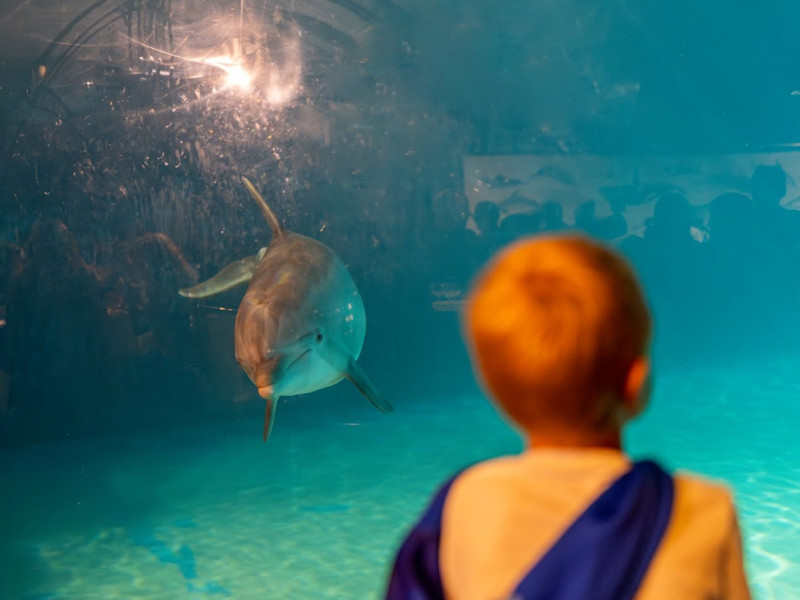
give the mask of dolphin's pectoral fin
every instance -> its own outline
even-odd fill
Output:
[[[386,413],[394,412],[394,408],[383,398],[356,360],[350,357],[348,361],[344,376],[351,381],[364,396],[380,411]]]
[[[266,408],[263,435],[263,441],[266,442],[272,430],[274,423],[277,404],[277,398],[273,397],[268,397],[266,400]]]
[[[256,267],[266,252],[266,248],[262,248],[257,254],[234,262],[226,266],[218,273],[209,279],[195,286],[178,290],[181,296],[192,298],[205,298],[228,290],[241,284],[249,282]]]

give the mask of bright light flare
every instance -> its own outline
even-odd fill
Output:
[[[252,83],[252,76],[241,65],[241,64],[230,57],[223,56],[196,60],[196,61],[212,66],[221,70],[226,74],[225,87],[238,89],[242,91],[249,91]]]
[[[227,87],[237,88],[248,92],[252,83],[252,76],[239,65],[235,65],[224,69],[226,70],[227,76],[226,83]]]
[[[286,41],[279,55],[272,57],[268,48],[262,48],[257,60],[247,63],[242,60],[243,55],[240,38],[230,36],[231,51],[213,56],[197,56],[193,53],[181,55],[172,53],[138,42],[143,47],[186,63],[209,67],[217,73],[208,73],[209,69],[187,75],[192,78],[208,76],[215,91],[230,90],[245,94],[255,101],[262,101],[272,109],[281,109],[292,103],[302,90],[303,64],[299,33],[298,37]],[[247,70],[244,65],[254,63],[261,66],[256,71]],[[238,29],[241,33],[241,22]],[[252,89],[257,86],[257,90]]]

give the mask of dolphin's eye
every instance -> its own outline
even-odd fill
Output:
[[[316,341],[319,343],[323,341],[323,336],[322,332],[318,332],[316,336]]]

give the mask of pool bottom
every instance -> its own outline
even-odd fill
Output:
[[[338,421],[279,419],[269,443],[261,444],[259,420],[152,434],[137,434],[7,451],[0,454],[5,490],[0,502],[2,524],[0,597],[12,599],[315,598],[378,598],[396,545],[439,482],[457,468],[485,457],[520,451],[521,443],[481,398],[442,398],[435,402],[397,403],[398,412],[388,418],[366,407],[346,407]],[[756,599],[792,599],[800,587],[800,450],[795,439],[799,413],[793,358],[671,374],[659,379],[650,410],[627,433],[628,448],[634,456],[656,456],[672,467],[687,468],[727,481],[734,488],[744,530],[748,570]],[[314,410],[314,395],[302,400],[304,410]]]

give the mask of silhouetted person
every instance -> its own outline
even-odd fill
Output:
[[[600,218],[596,216],[596,203],[593,201],[586,201],[579,205],[575,211],[575,227],[598,239],[610,241],[622,236],[627,232],[627,222],[622,214],[616,213]]]
[[[748,196],[730,191],[716,198],[709,205],[709,237],[708,246],[710,261],[708,274],[710,299],[716,306],[715,316],[720,332],[730,328],[730,323],[736,323],[734,331],[724,331],[730,336],[735,330],[737,338],[745,338],[752,333],[763,331],[772,308],[782,294],[786,279],[779,255],[761,225],[756,206]]]
[[[501,236],[505,242],[524,236],[533,234],[542,229],[542,225],[541,205],[534,200],[526,197],[515,192],[510,197],[503,201],[501,209],[507,212],[511,205],[521,210],[508,214],[502,221],[500,226],[501,232]]]
[[[776,211],[781,208],[780,201],[785,197],[787,192],[786,181],[786,174],[781,165],[777,164],[772,166],[764,165],[759,165],[754,171],[751,178],[751,194],[756,207],[760,211]]]
[[[557,231],[565,229],[566,225],[563,219],[563,208],[559,202],[553,200],[545,202],[542,206],[541,211],[542,229],[546,231]]]
[[[703,321],[705,312],[710,309],[706,301],[707,294],[706,285],[707,256],[706,249],[692,236],[692,227],[699,227],[699,221],[687,198],[680,192],[672,191],[664,194],[657,200],[652,217],[648,221],[636,262],[642,270],[644,279],[651,291],[652,300],[666,325],[661,338],[668,338],[683,325]],[[678,343],[686,343],[679,340],[669,340]]]
[[[69,431],[72,427],[81,430],[91,426],[93,407],[101,403],[103,368],[105,358],[104,335],[105,307],[103,301],[105,282],[81,258],[76,240],[61,221],[50,219],[35,222],[22,251],[20,268],[11,288],[8,310],[12,362],[10,366],[12,379],[11,402],[29,431]]]
[[[791,253],[793,258],[800,256],[800,212],[783,208],[780,202],[787,194],[786,179],[786,174],[780,164],[772,166],[760,165],[754,171],[751,181],[751,194],[759,219],[760,226],[770,241],[781,251]]]
[[[429,377],[429,390],[452,390],[452,381],[445,374],[463,364],[464,358],[458,343],[460,336],[456,310],[442,310],[441,302],[447,302],[451,308],[455,309],[479,264],[478,239],[476,233],[466,227],[470,215],[468,198],[458,190],[447,188],[430,197],[430,213],[432,218],[425,230],[425,244],[427,255],[418,269],[419,280],[428,282],[426,311],[418,321],[422,326],[417,325],[419,334],[415,352],[423,357],[423,363],[435,360],[440,367]]]
[[[482,201],[476,204],[473,217],[479,232],[479,236],[495,235],[499,235],[500,210],[496,203],[489,201]]]
[[[473,216],[478,231],[479,257],[479,261],[481,264],[502,245],[503,241],[500,225],[500,210],[496,203],[489,201],[481,201],[475,205]]]
[[[21,266],[22,249],[17,245],[4,242],[0,244],[0,307],[5,307],[8,302],[13,280],[18,276],[18,272]]]
[[[466,227],[469,217],[469,204],[467,199],[460,191],[445,188],[431,198],[431,212],[433,219],[426,232],[428,250],[430,255],[429,262],[433,269],[433,281],[451,280],[464,287],[478,266],[476,253],[477,235]]]
[[[175,292],[180,288],[189,286],[197,282],[197,274],[194,268],[187,262],[174,242],[164,233],[148,233],[138,238],[126,249],[120,274],[124,283],[126,304],[136,335],[140,335],[156,330],[178,311],[185,312],[186,302],[182,302]]]
[[[654,207],[653,216],[648,221],[644,238],[656,246],[666,247],[684,246],[692,240],[691,228],[699,224],[692,208],[687,198],[679,192],[668,192],[659,198]]]
[[[795,308],[800,297],[800,273],[797,267],[800,256],[800,213],[796,210],[787,210],[780,204],[787,193],[787,174],[777,162],[774,166],[760,165],[754,171],[751,181],[751,191],[758,218],[757,225],[764,238],[765,249],[768,251],[774,290],[770,299],[785,319],[792,318],[796,312]]]
[[[0,418],[10,410],[10,386],[12,362],[12,351],[9,327],[6,326],[7,308],[13,282],[18,275],[21,261],[21,248],[13,244],[2,242],[0,246]]]

